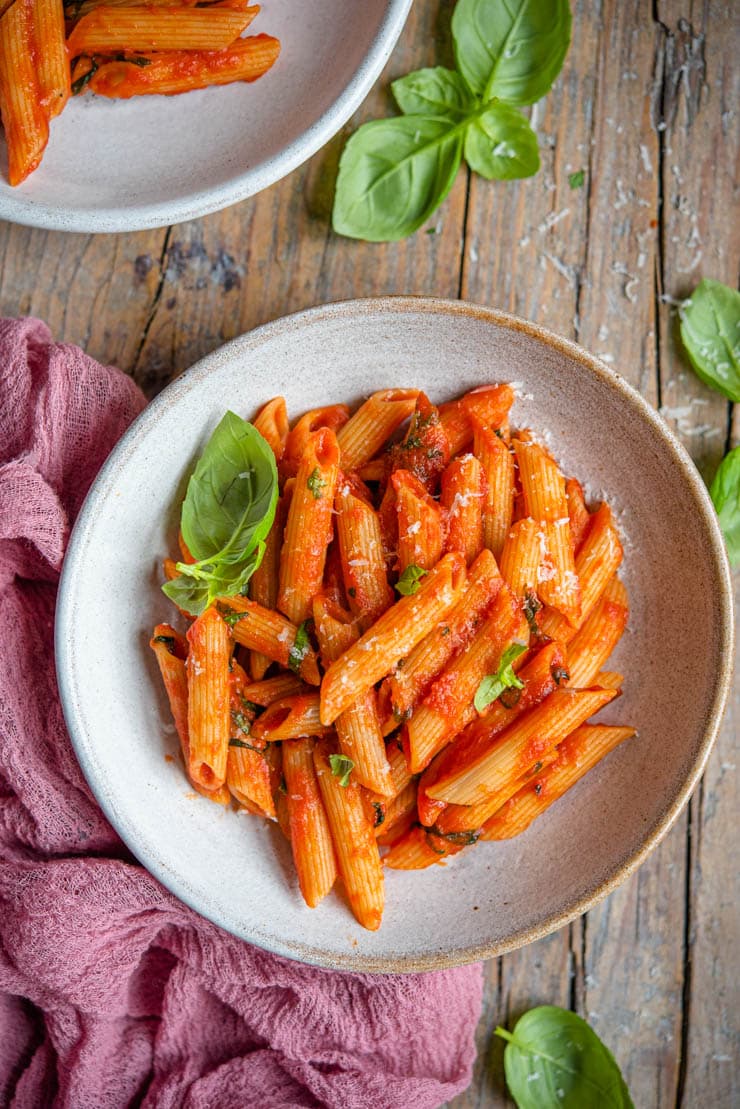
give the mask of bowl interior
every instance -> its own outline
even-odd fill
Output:
[[[724,567],[706,497],[665,434],[611,373],[571,347],[500,314],[459,305],[403,299],[340,305],[287,318],[235,341],[198,364],[150,406],[115,452],[102,472],[77,525],[65,570],[58,620],[58,662],[66,715],[84,771],[110,819],[137,856],[179,897],[225,928],[266,948],[308,961],[358,969],[413,969],[465,961],[527,942],[574,915],[623,876],[675,816],[707,752],[727,681],[726,651],[731,633]],[[523,835],[510,842],[480,845],[443,866],[416,873],[388,872],[386,914],[379,933],[362,931],[337,892],[312,912],[301,901],[286,843],[273,825],[223,810],[191,793],[178,762],[166,761],[178,746],[147,639],[154,623],[173,614],[159,587],[161,558],[174,550],[179,501],[193,459],[228,406],[250,418],[265,399],[283,393],[293,416],[321,403],[358,400],[379,387],[420,385],[438,402],[490,380],[519,383],[513,422],[543,434],[567,472],[582,479],[592,500],[605,495],[616,512],[627,552],[623,572],[632,605],[629,629],[608,666],[625,674],[624,694],[603,718],[638,726],[640,736],[620,747]],[[107,628],[106,650],[101,650],[101,619]]]
[[[358,6],[332,0],[285,4],[266,0],[249,33],[268,33],[281,39],[282,53],[271,71],[250,86],[243,83],[194,91],[182,96],[143,96],[117,102],[89,95],[74,97],[54,124],[42,165],[22,186],[11,189],[4,177],[0,184],[0,217],[35,224],[81,230],[121,230],[176,222],[217,209],[262,189],[305,160],[337,131],[376,78],[401,29],[410,0],[370,0]],[[1,144],[0,169],[4,176],[8,166],[5,145]]]

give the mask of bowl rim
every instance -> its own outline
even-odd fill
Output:
[[[183,197],[173,200],[104,207],[87,206],[76,209],[63,209],[48,203],[40,203],[9,187],[0,191],[0,218],[13,223],[50,230],[83,233],[118,233],[150,230],[196,219],[231,206],[258,193],[279,181],[308,160],[332,139],[359,107],[379,77],[402,32],[413,0],[386,0],[386,10],[368,50],[357,69],[333,104],[289,144],[272,157],[216,186],[200,190],[196,186]]]
[[[162,885],[201,916],[203,912],[157,857],[121,833],[107,804],[93,787],[94,775],[86,757],[82,729],[75,716],[73,666],[63,646],[73,618],[74,578],[101,498],[139,439],[148,435],[163,411],[205,380],[215,365],[241,356],[288,331],[339,318],[349,322],[358,315],[381,314],[396,315],[425,313],[471,318],[527,335],[578,362],[599,380],[625,397],[668,447],[695,500],[710,542],[718,588],[719,637],[721,662],[707,716],[708,723],[702,743],[682,785],[666,805],[638,847],[591,890],[559,910],[497,942],[463,946],[445,952],[433,951],[414,957],[339,954],[284,941],[256,944],[278,955],[325,968],[368,973],[400,973],[436,970],[501,956],[553,933],[591,909],[633,874],[668,833],[684,809],[703,772],[721,724],[730,689],[733,670],[734,616],[732,579],[724,542],[709,494],[689,454],[654,408],[618,373],[583,348],[537,324],[493,308],[464,301],[413,295],[356,298],[320,305],[277,318],[231,340],[201,358],[160,393],[131,424],[100,469],[81,508],[71,534],[60,578],[55,625],[55,660],[61,704],[75,754],[100,807],[133,854]],[[224,921],[208,916],[212,922],[234,934]],[[257,942],[242,935],[245,942]]]

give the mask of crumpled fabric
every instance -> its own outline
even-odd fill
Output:
[[[354,1109],[432,1109],[467,1087],[475,1053],[473,1038],[481,1004],[482,978],[480,965],[416,975],[373,976],[325,971],[277,957],[227,934],[180,903],[134,860],[100,811],[76,761],[61,713],[54,671],[53,630],[57,583],[71,526],[98,468],[146,401],[132,381],[116,369],[102,367],[73,346],[53,343],[48,329],[40,320],[0,320],[0,931],[0,1105],[21,1109],[116,1109],[127,1105],[156,1109],[282,1109],[321,1106]]]

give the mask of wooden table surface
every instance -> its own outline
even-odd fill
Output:
[[[731,0],[576,0],[572,46],[554,91],[531,111],[544,163],[535,179],[495,184],[462,171],[445,205],[420,233],[399,245],[362,244],[333,235],[328,220],[339,153],[349,128],[302,168],[259,196],[208,218],[160,230],[117,236],[71,235],[0,225],[0,310],[3,315],[35,314],[47,320],[57,338],[79,344],[97,359],[124,368],[151,396],[202,355],[255,325],[305,307],[347,297],[395,293],[430,294],[494,305],[541,323],[601,356],[657,405],[708,478],[740,430],[728,404],[693,377],[677,347],[675,305],[704,275],[736,284],[740,229],[734,191],[737,179],[739,82],[737,9]],[[502,1046],[491,1031],[537,1003],[571,1007],[586,1017],[614,1050],[639,1109],[740,1105],[738,952],[737,745],[740,696],[735,698],[701,784],[674,828],[635,876],[590,913],[546,939],[485,965],[485,1001],[472,1086],[450,1104],[456,1109],[509,1104],[503,1091]],[[388,80],[425,64],[451,64],[449,27],[452,3],[419,0],[382,79],[353,122],[390,111]],[[584,169],[584,187],[570,189],[569,173]]]

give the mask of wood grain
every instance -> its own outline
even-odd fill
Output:
[[[575,1],[573,44],[554,91],[530,112],[541,145],[542,171],[530,181],[495,184],[462,171],[445,205],[419,234],[399,244],[364,244],[336,237],[328,225],[338,158],[346,135],[362,120],[390,112],[389,80],[424,64],[451,64],[450,1],[417,4],[381,81],[346,129],[309,163],[261,195],[206,219],[151,232],[116,236],[63,235],[0,224],[0,312],[6,315],[37,314],[48,321],[55,335],[132,374],[150,396],[203,354],[254,325],[313,304],[355,296],[408,292],[465,298],[511,310],[582,343],[614,366],[661,410],[708,478],[727,447],[740,440],[740,417],[693,376],[677,345],[676,305],[704,275],[735,283],[740,242],[737,214],[739,69],[736,63],[737,9],[731,0]],[[554,1003],[579,1011],[604,1036],[621,1064],[637,1106],[654,1108],[740,1105],[738,951],[740,887],[732,821],[738,805],[738,691],[701,786],[672,832],[632,879],[595,910],[554,935],[485,966],[486,991],[472,1085],[449,1105],[461,1109],[508,1106],[503,1077],[503,1045],[492,1032],[535,1004]],[[569,174],[584,169],[584,186],[571,189]]]

